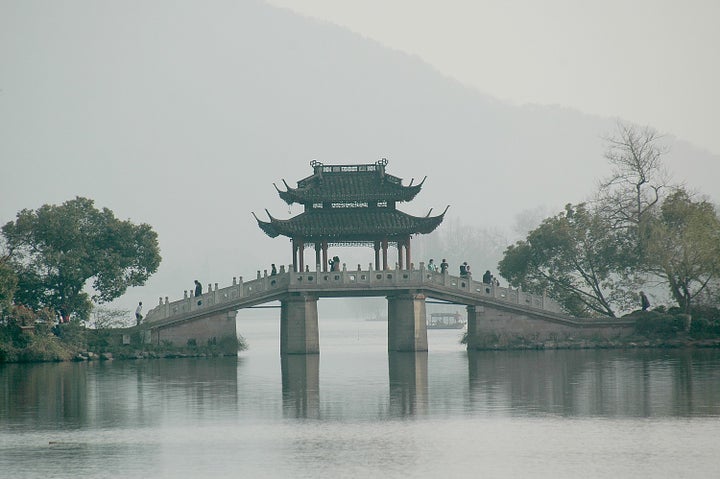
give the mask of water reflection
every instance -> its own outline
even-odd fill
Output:
[[[720,415],[720,356],[717,351],[701,350],[672,350],[660,352],[653,350],[608,351],[604,350],[577,350],[573,351],[530,351],[472,352],[468,354],[471,396],[469,401],[474,409],[497,411],[505,410],[513,414],[549,413],[570,416],[645,417]]]
[[[390,415],[396,417],[402,417],[414,415],[426,415],[428,410],[428,352],[390,352],[388,357],[389,377],[389,387]]]
[[[2,396],[2,408],[0,408],[0,418],[13,420],[17,423],[29,422],[34,423],[38,421],[63,427],[76,427],[87,423],[88,413],[88,382],[85,374],[78,374],[79,364],[66,362],[57,364],[51,362],[30,366],[14,364],[1,366]]]
[[[238,359],[233,358],[193,359],[77,363],[11,364],[0,367],[0,419],[14,427],[22,427],[24,422],[52,429],[70,429],[91,425],[100,427],[157,425],[178,409],[186,409],[199,415],[206,415],[235,405],[238,399],[237,388]]]
[[[319,372],[319,354],[297,355],[285,355],[281,356],[283,411],[285,416],[296,418],[311,418],[318,419],[320,415]]]

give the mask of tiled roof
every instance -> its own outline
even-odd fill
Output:
[[[347,172],[317,174],[299,181],[297,188],[290,188],[286,182],[287,191],[278,191],[281,198],[289,204],[295,203],[306,204],[325,202],[339,202],[360,201],[365,202],[388,201],[410,201],[415,197],[422,187],[422,183],[410,186],[403,186],[399,178],[376,171],[368,172]]]
[[[256,218],[259,226],[270,237],[284,236],[302,238],[306,240],[316,239],[354,241],[368,241],[388,237],[403,236],[415,234],[426,234],[431,232],[442,222],[445,212],[440,215],[431,217],[415,217],[397,210],[386,208],[354,208],[350,209],[327,210],[323,209],[307,211],[290,219],[284,220],[275,219],[271,215],[269,223]]]

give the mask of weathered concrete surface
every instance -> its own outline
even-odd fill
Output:
[[[582,340],[594,341],[613,340],[629,336],[634,332],[635,321],[618,319],[583,319],[575,318],[564,320],[557,319],[551,320],[529,313],[485,306],[468,306],[468,336],[467,346],[468,350],[502,347],[531,343],[556,343],[569,341],[576,342]]]
[[[423,294],[416,294],[408,293],[388,297],[388,352],[415,352],[428,350],[425,297]]]
[[[228,337],[237,338],[236,325],[236,319],[237,311],[224,311],[216,314],[203,317],[194,321],[190,321],[171,325],[165,328],[161,327],[157,328],[151,330],[151,341],[156,344],[160,344],[165,341],[167,341],[177,346],[187,346],[189,341],[194,341],[198,345],[206,345],[212,342],[217,343],[223,339]]]
[[[291,295],[281,300],[280,337],[280,354],[314,354],[319,353],[319,339],[317,297],[303,294]]]

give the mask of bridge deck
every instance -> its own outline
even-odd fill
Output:
[[[239,281],[228,287],[215,289],[197,297],[188,297],[170,303],[167,298],[147,313],[145,324],[150,327],[162,327],[219,313],[241,309],[280,300],[291,295],[303,294],[315,297],[339,297],[388,296],[410,292],[423,294],[427,297],[451,303],[476,306],[488,305],[497,308],[523,311],[550,321],[578,325],[587,324],[599,325],[608,321],[580,319],[563,314],[559,304],[546,297],[527,293],[518,289],[500,287],[475,281],[470,277],[459,277],[422,269],[410,270],[315,272],[282,272],[276,275],[264,276],[248,282]]]

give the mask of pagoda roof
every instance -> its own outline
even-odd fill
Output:
[[[405,236],[415,234],[427,234],[433,231],[442,221],[447,209],[442,214],[434,216],[416,217],[394,209],[386,208],[350,208],[326,210],[322,209],[308,211],[286,220],[275,219],[266,211],[271,221],[262,221],[256,217],[259,227],[269,236],[274,238],[281,235],[293,238],[302,238],[308,241],[318,240],[371,241],[385,237],[389,238]]]
[[[297,188],[292,188],[283,180],[287,191],[282,191],[276,187],[281,198],[288,204],[297,203],[308,205],[309,204],[327,202],[342,202],[411,201],[419,192],[425,179],[418,184],[403,186],[401,178],[385,173],[386,159],[382,159],[373,164],[349,165],[325,165],[314,160],[310,163],[314,170],[314,174],[297,182]]]

